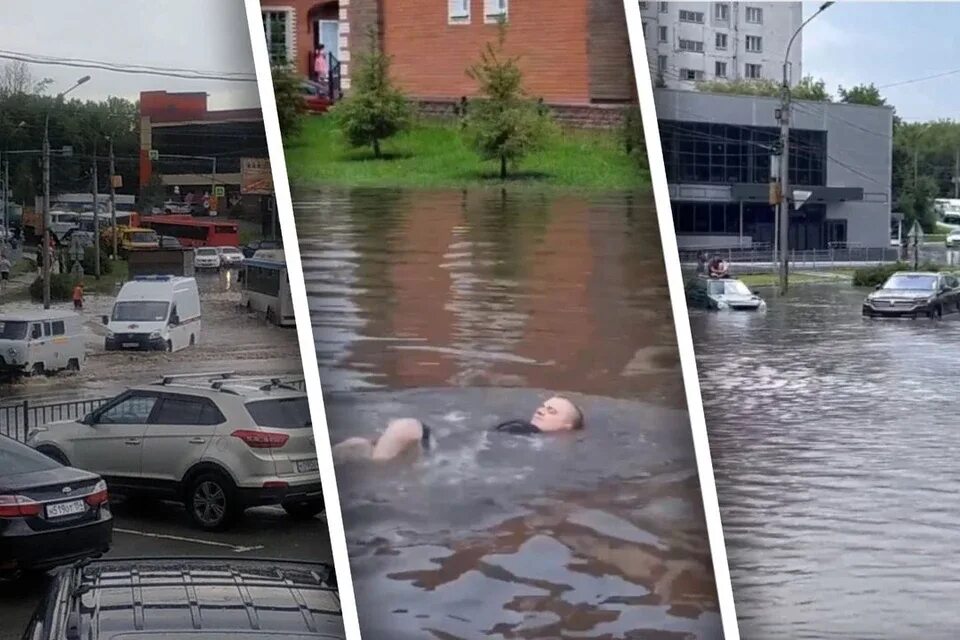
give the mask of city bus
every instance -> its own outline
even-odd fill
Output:
[[[198,219],[188,215],[162,215],[160,216],[146,216],[141,219],[143,226],[153,229],[161,236],[171,236],[177,238],[183,247],[216,247],[220,246],[239,247],[239,225],[235,222]]]
[[[244,261],[240,278],[242,293],[242,304],[247,310],[265,314],[267,321],[280,326],[295,326],[295,318],[286,265],[282,252],[264,252]]]

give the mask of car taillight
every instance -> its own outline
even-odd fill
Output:
[[[43,508],[40,503],[20,495],[0,495],[0,518],[38,517],[41,513]]]
[[[109,499],[107,486],[104,480],[100,480],[95,486],[92,493],[85,497],[85,502],[92,507],[96,507],[108,502]]]
[[[248,430],[236,430],[231,435],[240,439],[252,448],[263,449],[280,448],[284,446],[289,439],[289,435],[282,433]]]

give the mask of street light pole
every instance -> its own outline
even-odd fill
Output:
[[[43,187],[44,191],[43,202],[43,217],[44,225],[42,254],[43,286],[43,299],[44,309],[50,309],[50,271],[51,267],[50,236],[51,213],[50,208],[50,154],[49,131],[50,110],[48,109],[45,119],[44,135],[42,152],[43,156]],[[80,78],[74,85],[56,96],[55,103],[57,103],[68,93],[91,79],[89,75]]]
[[[780,266],[780,295],[786,295],[788,287],[789,225],[790,199],[788,195],[789,183],[789,137],[791,96],[789,80],[789,56],[793,43],[806,25],[821,13],[835,3],[826,1],[818,10],[799,26],[788,43],[784,59],[781,93],[780,118],[781,134],[780,146],[779,205],[778,220],[779,224]]]

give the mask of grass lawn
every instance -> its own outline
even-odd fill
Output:
[[[410,130],[382,143],[385,158],[377,160],[370,149],[351,149],[346,146],[331,117],[309,116],[304,119],[302,133],[286,143],[286,162],[291,183],[298,186],[381,186],[427,188],[500,185],[496,162],[483,162],[464,144],[458,124],[422,120]],[[507,181],[511,185],[538,187],[569,187],[593,190],[629,190],[649,186],[649,178],[623,150],[616,131],[568,130],[553,138],[544,150],[526,157]]]
[[[854,269],[850,268],[843,268],[827,271],[822,271],[823,276],[813,275],[807,272],[793,273],[789,276],[789,285],[836,283],[850,284]],[[760,274],[745,274],[737,277],[746,285],[751,288],[756,287],[779,286],[779,273],[762,273]]]

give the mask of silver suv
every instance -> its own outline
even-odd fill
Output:
[[[129,389],[78,421],[49,423],[31,432],[26,443],[61,463],[100,474],[107,482],[111,493],[182,501],[197,527],[212,530],[228,528],[249,506],[279,504],[293,517],[310,518],[322,511],[324,506],[307,394],[279,380],[254,380],[210,373],[167,377],[161,382]]]

